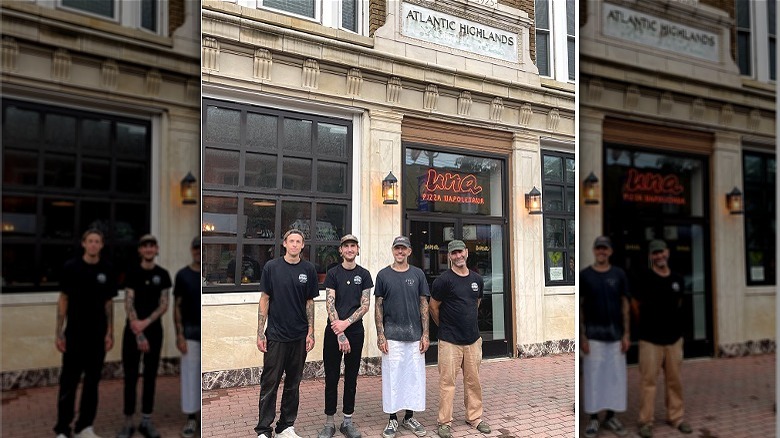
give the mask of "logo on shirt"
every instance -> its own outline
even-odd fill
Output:
[[[303,274],[300,274],[298,278],[300,283],[305,284],[308,282],[308,278],[306,274],[302,273]]]
[[[353,279],[354,284],[358,285],[362,284],[362,279],[361,277],[356,275]]]
[[[677,282],[673,282],[671,286],[674,292],[680,292],[681,288],[680,289],[680,284]]]
[[[606,281],[607,285],[611,287],[612,288],[617,288],[617,283],[618,283],[617,279],[613,278],[607,278]]]
[[[152,277],[152,284],[156,285],[160,285],[161,284],[161,280],[160,276],[156,275]]]
[[[407,285],[412,286],[415,284],[415,279],[411,278],[407,278],[405,281]]]
[[[98,283],[103,284],[105,284],[107,280],[107,278],[106,274],[102,273],[98,273],[97,278],[96,278]]]
[[[475,292],[477,292],[479,288],[478,289],[478,284],[476,282],[472,282],[471,285],[472,290]]]

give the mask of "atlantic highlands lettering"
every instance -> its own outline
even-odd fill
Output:
[[[517,35],[506,31],[488,26],[458,17],[403,2],[401,14],[401,33],[406,36],[449,47],[514,62],[518,61]]]
[[[685,56],[691,56],[715,62],[719,62],[719,36],[714,33],[614,5],[603,3],[602,14],[602,28],[604,35],[613,37],[663,50],[672,51]]]

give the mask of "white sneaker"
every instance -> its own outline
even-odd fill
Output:
[[[259,438],[269,438],[264,434],[260,434],[256,437]]]
[[[295,433],[294,426],[293,428],[292,426],[285,429],[280,433],[277,433],[276,436],[278,438],[303,438],[301,437]]]
[[[92,425],[88,427],[84,428],[81,432],[77,433],[75,433],[74,438],[102,438],[94,432]]]
[[[69,438],[64,434],[61,433],[57,435],[56,438]]]

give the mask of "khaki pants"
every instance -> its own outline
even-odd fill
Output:
[[[684,410],[681,378],[680,373],[683,354],[683,339],[681,338],[672,345],[659,345],[639,340],[639,366],[641,378],[641,387],[639,421],[640,425],[652,424],[654,420],[654,408],[657,382],[660,371],[664,369],[665,385],[665,401],[667,421],[676,428],[683,420]]]
[[[438,360],[440,399],[440,404],[438,414],[438,425],[450,425],[452,421],[453,403],[457,375],[459,370],[463,369],[464,393],[464,403],[466,410],[466,421],[475,427],[480,423],[483,412],[481,386],[479,379],[479,369],[482,357],[482,338],[470,345],[457,345],[439,340],[438,345]]]

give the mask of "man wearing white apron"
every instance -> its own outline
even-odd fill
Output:
[[[382,434],[383,438],[394,438],[399,424],[396,413],[402,409],[406,410],[402,425],[418,436],[426,436],[426,430],[413,416],[414,411],[425,411],[425,353],[429,346],[429,331],[428,298],[430,294],[426,278],[421,269],[408,264],[408,258],[411,254],[411,244],[408,237],[398,235],[393,242],[393,263],[378,273],[375,286],[375,314],[377,333],[377,344],[382,353],[382,382],[383,412],[390,414],[389,422]]]
[[[610,239],[604,235],[595,239],[593,247],[594,263],[580,272],[580,327],[583,379],[583,408],[590,416],[584,435],[588,438],[597,436],[601,424],[620,436],[626,435],[627,431],[615,415],[615,411],[622,412],[626,410],[627,391],[626,380],[626,352],[630,346],[629,325],[630,299],[627,277],[623,270],[610,264],[609,259],[612,253],[612,247]],[[598,412],[606,410],[603,423],[599,423]]]

